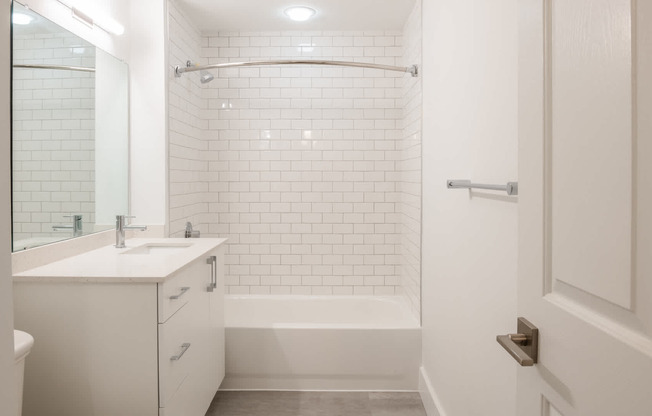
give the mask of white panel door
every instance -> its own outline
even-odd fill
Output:
[[[652,0],[519,0],[519,313],[540,329],[539,364],[518,369],[518,416],[652,416]]]

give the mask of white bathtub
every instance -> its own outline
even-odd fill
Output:
[[[418,389],[418,373],[421,360],[421,331],[418,323],[400,297],[334,296],[277,296],[227,295],[225,302],[226,348],[226,376],[221,388],[227,390],[380,390],[413,391]]]

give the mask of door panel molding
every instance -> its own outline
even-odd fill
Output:
[[[541,395],[541,404],[542,402],[541,411],[541,415],[544,416],[564,416],[550,401],[545,395]]]
[[[586,305],[597,305],[601,302],[600,310],[609,310],[611,305],[617,305],[632,313],[636,312],[637,215],[636,211],[637,191],[637,136],[636,55],[636,1],[619,0],[620,10],[608,10],[630,25],[631,39],[606,33],[616,40],[616,45],[600,45],[593,50],[590,42],[573,33],[578,39],[561,39],[565,32],[555,33],[555,0],[543,0],[544,101],[543,105],[544,203],[544,295],[556,291],[559,284],[564,282],[564,296],[585,299],[587,294],[597,298]],[[567,202],[553,199],[556,192],[565,192],[566,199],[579,194],[584,185],[572,177],[565,177],[555,183],[555,144],[559,147],[568,146],[569,141],[555,142],[555,92],[555,70],[568,73],[573,61],[566,66],[554,63],[556,43],[567,49],[588,50],[589,58],[577,62],[585,66],[593,64],[593,60],[610,53],[610,47],[618,49],[623,57],[629,57],[627,64],[618,59],[613,59],[618,82],[631,78],[628,90],[623,95],[630,94],[631,110],[627,115],[631,118],[631,124],[626,129],[623,125],[627,117],[608,124],[613,124],[612,129],[619,131],[624,129],[631,138],[631,151],[626,155],[622,149],[616,164],[629,168],[626,175],[621,168],[615,170],[623,177],[616,178],[609,175],[604,184],[609,189],[600,198],[609,203],[601,204],[599,199],[583,204],[577,202],[586,212],[581,215],[566,212],[566,218],[557,226],[553,213],[555,205]],[[584,5],[614,9],[615,2],[604,0],[584,0]],[[621,139],[615,134],[604,139],[602,156],[612,156],[608,148]],[[613,238],[612,248],[605,250],[603,244],[591,243],[597,238],[588,238],[591,228],[599,239]],[[566,231],[590,216],[592,205],[604,215],[596,214],[593,222],[580,224],[576,232]],[[596,176],[600,170],[588,151],[585,160]],[[596,104],[597,112],[608,110],[610,105],[620,107],[604,99],[602,108]],[[566,85],[575,86],[571,81],[582,76],[566,74]],[[613,29],[597,18],[599,28],[608,32]],[[584,30],[589,32],[595,29],[586,17]],[[567,125],[572,118],[568,111],[562,114]],[[587,131],[583,140],[587,142],[593,139],[591,132]],[[603,186],[601,182],[592,184],[593,188]],[[599,73],[595,81],[600,91]],[[609,89],[601,98],[610,97]],[[629,70],[628,76],[623,73],[625,67]],[[588,192],[586,198],[598,192]],[[620,116],[625,117],[625,110],[621,110]],[[567,234],[561,237],[556,236],[560,232]],[[569,263],[576,267],[567,270]],[[570,287],[578,291],[574,296]],[[574,261],[577,254],[581,261]],[[570,45],[574,41],[578,41],[578,45]],[[623,227],[628,221],[630,226]],[[612,90],[621,90],[612,86]],[[624,12],[626,5],[629,12]]]
[[[620,341],[622,343],[652,358],[652,341],[647,333],[629,326],[627,321],[624,323],[615,319],[611,316],[596,312],[593,308],[587,307],[577,302],[576,297],[570,298],[558,293],[552,293],[545,296],[545,301],[591,325],[601,331]],[[635,323],[641,328],[640,320]]]
[[[631,77],[632,81],[631,98],[632,99],[631,106],[632,139],[631,156],[632,169],[631,194],[632,192],[631,215],[632,220],[631,229],[631,257],[630,261],[632,266],[631,283],[631,309],[633,312],[637,311],[638,301],[636,296],[638,284],[638,205],[639,196],[638,194],[639,184],[638,170],[639,126],[638,120],[639,120],[638,74],[639,68],[638,49],[639,45],[638,40],[638,0],[631,0],[631,19],[630,23],[631,51],[632,60],[631,65]]]

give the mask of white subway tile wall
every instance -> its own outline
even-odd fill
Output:
[[[202,90],[198,73],[190,73],[179,78],[174,77],[174,65],[185,66],[188,59],[194,64],[201,64],[201,36],[174,1],[168,1],[169,18],[169,62],[171,66],[169,73],[170,78],[168,99],[169,117],[169,201],[170,237],[183,237],[186,222],[191,221],[195,229],[206,235],[210,219],[208,213],[210,175],[208,171],[209,160],[206,156],[208,142],[202,138],[202,132],[208,128],[208,120],[203,118],[202,110],[206,108],[206,100],[202,96]],[[213,221],[217,221],[217,215],[213,215]]]
[[[14,240],[19,240],[47,236],[59,237],[72,236],[71,230],[53,231],[53,225],[70,225],[73,221],[63,215],[82,214],[84,223],[94,224],[95,220],[94,192],[95,148],[95,78],[93,73],[60,70],[15,68],[13,72],[13,212]],[[44,64],[95,67],[95,48],[66,32],[34,35],[15,35],[13,43],[14,64]]]
[[[360,294],[393,295],[401,290],[398,269],[400,265],[397,205],[399,201],[397,163],[400,153],[396,146],[401,137],[401,84],[405,74],[371,69],[313,66],[284,66],[219,70],[217,81],[208,85],[207,136],[212,161],[208,170],[219,173],[219,179],[210,189],[218,197],[208,208],[219,215],[219,221],[209,227],[209,231],[229,238],[226,275],[230,293],[281,294]],[[267,33],[228,33],[204,38],[203,56],[211,63],[262,59],[318,58],[399,65],[402,57],[401,32],[271,32]]]
[[[213,70],[215,78],[210,84],[199,85],[199,73],[189,73],[170,81],[170,235],[178,235],[190,217],[209,230],[201,235],[228,237],[226,281],[228,293],[263,294],[357,294],[390,295],[409,292],[402,286],[419,280],[402,278],[401,270],[418,271],[418,230],[412,220],[419,217],[420,195],[413,187],[420,171],[420,122],[414,117],[420,116],[420,96],[414,96],[421,85],[408,80],[409,74],[370,69],[303,65],[236,68]],[[406,56],[402,32],[231,32],[201,37],[201,55],[196,55],[197,32],[172,1],[170,9],[170,66],[192,59],[202,63],[301,58],[316,58],[399,65],[420,50],[415,46]],[[402,250],[401,230],[410,230],[413,247]],[[411,303],[418,305],[418,289],[410,288]],[[409,201],[402,201],[403,194],[409,195]],[[402,107],[408,102],[410,112]]]
[[[399,211],[401,218],[399,231],[401,236],[400,250],[401,256],[401,265],[400,272],[402,288],[415,315],[420,317],[421,259],[421,174],[422,170],[421,147],[422,101],[422,77],[404,77],[402,89],[403,99],[402,105],[403,113],[402,125],[403,131],[402,139],[399,143],[401,154],[398,166],[401,176],[398,186],[400,194]],[[422,61],[421,12],[421,2],[417,2],[404,27],[404,36],[403,61],[405,65],[414,64],[421,66]]]

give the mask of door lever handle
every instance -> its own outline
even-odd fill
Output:
[[[514,334],[500,335],[496,337],[498,343],[522,366],[532,366],[537,363],[538,355],[538,328],[524,318],[519,317],[517,323],[518,333]]]

